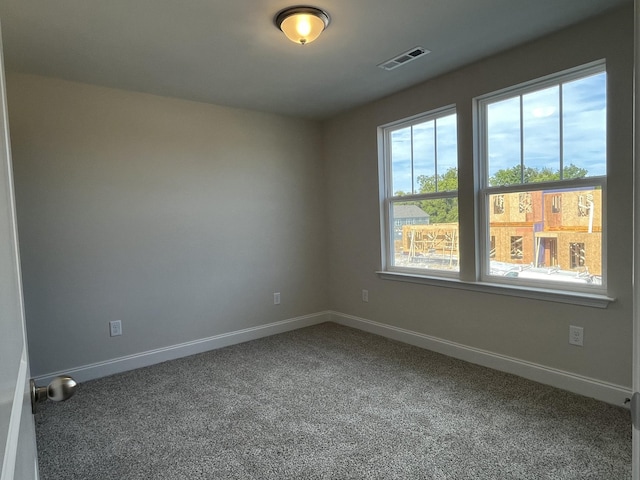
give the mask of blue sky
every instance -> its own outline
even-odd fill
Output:
[[[602,72],[557,86],[522,95],[523,149],[525,166],[537,168],[548,167],[555,171],[559,170],[561,146],[563,151],[564,165],[572,164],[586,169],[589,176],[606,175],[606,74]],[[412,148],[411,138],[413,132],[413,166],[414,190],[418,192],[417,175],[434,175],[436,164],[434,159],[436,151],[438,173],[444,173],[448,168],[457,166],[456,129],[456,115],[452,114],[414,126],[396,130],[391,134],[392,148],[393,191],[412,192],[411,160]],[[520,96],[488,104],[487,108],[489,175],[493,175],[498,170],[520,165]],[[562,133],[560,127],[560,88],[562,88]]]
[[[401,190],[410,194],[412,190],[411,161],[411,140],[413,132],[413,168],[414,188],[416,192],[420,189],[417,180],[419,175],[434,175],[436,167],[435,159],[437,154],[437,164],[438,174],[442,174],[452,167],[457,168],[457,147],[456,138],[457,126],[455,113],[409,127],[397,130],[392,133],[393,185],[393,192]]]

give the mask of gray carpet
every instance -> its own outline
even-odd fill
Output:
[[[627,479],[631,472],[631,424],[628,410],[338,325],[327,323],[81,384],[75,397],[65,403],[45,403],[36,417],[41,479],[408,479]]]

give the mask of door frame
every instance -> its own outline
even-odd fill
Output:
[[[38,470],[34,420],[31,410],[31,401],[29,381],[30,373],[27,347],[25,315],[20,266],[14,189],[5,83],[5,79],[1,40],[2,36],[0,31],[0,204],[1,213],[0,241],[4,243],[0,276],[7,293],[2,299],[3,314],[0,322],[6,336],[4,342],[13,342],[15,347],[4,349],[0,366],[3,375],[2,394],[2,412],[9,419],[1,424],[0,435],[4,441],[0,469],[0,480],[37,480],[39,476]]]
[[[634,172],[633,180],[634,188],[633,216],[634,230],[633,303],[633,317],[632,392],[640,392],[640,190],[640,52],[640,0],[634,0],[634,74],[633,137],[633,150]],[[636,426],[632,426],[632,480],[640,480],[640,429]]]

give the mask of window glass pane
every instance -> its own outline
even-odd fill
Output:
[[[412,169],[411,146],[411,127],[407,127],[390,132],[391,162],[392,192],[395,195],[412,194]]]
[[[414,185],[414,193],[420,193],[431,192],[435,191],[435,184],[425,180],[428,178],[433,178],[435,174],[436,170],[435,141],[435,120],[429,121],[413,126],[413,144],[414,174],[415,178]]]
[[[606,72],[598,74],[563,84],[563,139],[565,178],[606,175]]]
[[[555,86],[527,94],[522,96],[524,175],[524,183],[560,179],[560,136],[559,87]]]
[[[457,173],[457,116],[454,114],[436,119],[437,131],[437,156],[438,178],[438,191],[454,191],[458,190]]]
[[[602,190],[596,187],[572,188],[515,192],[489,195],[489,205],[490,271],[491,275],[567,283],[601,285],[602,265]],[[501,209],[492,207],[501,204]]]
[[[391,131],[389,135],[390,139],[392,194],[396,196],[401,196],[442,191],[456,191],[458,186],[457,179],[457,134],[456,115],[452,114]]]
[[[413,202],[394,202],[392,206],[393,244],[392,265],[396,267],[415,268],[457,272],[459,268],[458,210],[457,198],[446,198],[444,199],[432,199]]]
[[[520,147],[521,143],[520,126],[520,97],[516,97],[496,102],[487,105],[486,115],[487,127],[487,150],[488,184],[492,186],[516,184],[521,183],[521,152]]]

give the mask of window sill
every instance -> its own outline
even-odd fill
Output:
[[[604,309],[616,299],[604,295],[558,290],[551,290],[538,288],[513,286],[483,282],[466,282],[456,278],[442,278],[399,272],[377,271],[378,276],[384,280],[388,280],[422,284],[446,288],[451,288],[493,294],[526,298],[545,301],[570,304]]]

